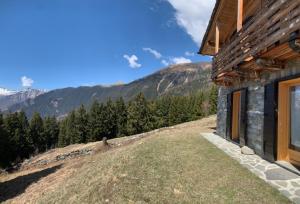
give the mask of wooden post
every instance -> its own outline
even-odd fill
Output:
[[[215,53],[216,55],[219,51],[220,41],[220,32],[218,23],[216,23],[216,29],[215,38],[216,36],[215,42],[216,40],[215,45]]]
[[[237,20],[237,32],[238,32],[242,29],[243,23],[243,0],[238,0],[238,5]]]

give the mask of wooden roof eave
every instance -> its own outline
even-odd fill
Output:
[[[235,29],[234,27],[235,25],[236,16],[235,12],[237,4],[235,1],[221,0],[217,0],[216,3],[215,7],[213,11],[205,34],[198,54],[209,55],[213,56],[215,53],[215,34],[216,30],[215,30],[217,23],[222,33],[220,36],[220,45],[221,45],[231,36]]]
[[[205,46],[208,42],[207,43],[208,39],[208,36],[210,32],[211,28],[214,23],[215,16],[216,16],[218,9],[220,5],[221,0],[216,0],[216,3],[211,16],[210,19],[209,23],[203,38],[200,49],[198,53],[199,54],[205,55],[209,55],[211,56],[214,54],[204,52],[204,48]]]

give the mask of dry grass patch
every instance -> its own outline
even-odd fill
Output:
[[[200,121],[183,124],[167,130],[154,134],[153,137],[149,137],[126,146],[102,153],[86,158],[83,164],[66,182],[62,183],[53,191],[40,196],[38,200],[39,203],[173,203],[270,203],[288,203],[290,202],[277,191],[233,160],[199,135],[201,131],[212,131],[211,127],[214,127],[214,117]]]

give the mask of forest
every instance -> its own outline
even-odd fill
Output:
[[[123,98],[113,101],[109,99],[106,103],[101,103],[94,101],[91,106],[87,108],[82,105],[77,109],[72,111],[63,119],[58,121],[55,117],[48,117],[42,118],[39,113],[35,113],[31,119],[29,120],[23,111],[13,113],[5,114],[0,113],[0,168],[6,168],[15,165],[30,157],[57,147],[64,147],[73,144],[85,143],[99,141],[105,136],[109,139],[137,134],[190,121],[197,120],[209,115],[215,114],[217,110],[217,89],[214,85],[210,90],[204,91],[188,96],[163,96],[153,101],[148,101],[141,92],[131,101],[125,102]]]

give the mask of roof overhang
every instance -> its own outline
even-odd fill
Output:
[[[204,55],[208,55],[213,56],[215,53],[215,31],[216,26],[217,22],[220,30],[221,30],[220,41],[221,45],[228,37],[230,37],[236,29],[237,2],[236,1],[228,0],[216,0],[216,3],[211,16],[207,29],[203,38],[202,43],[200,49],[198,53]]]
[[[216,14],[220,4],[221,0],[216,0],[216,3],[211,16],[210,19],[209,23],[204,36],[202,40],[201,46],[199,51],[198,54],[207,55],[214,55],[207,51],[208,50],[204,50],[205,48],[205,46],[208,42],[208,36],[213,24]]]

